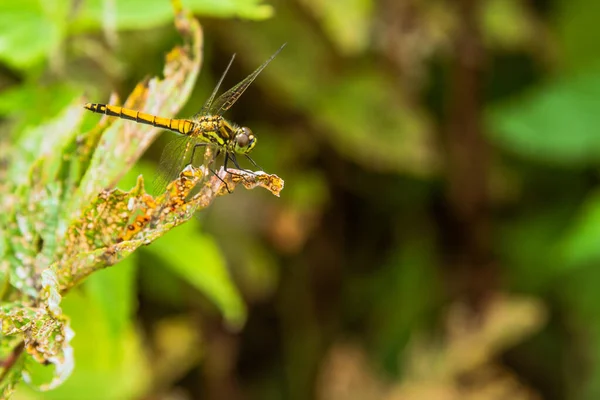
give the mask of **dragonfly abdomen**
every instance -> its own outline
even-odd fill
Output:
[[[93,112],[103,114],[133,121],[173,131],[185,135],[189,135],[196,127],[193,121],[185,119],[178,119],[164,118],[117,106],[108,105],[104,104],[88,103],[84,107]]]

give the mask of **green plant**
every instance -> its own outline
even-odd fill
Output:
[[[208,206],[218,196],[223,195],[240,183],[249,188],[263,186],[278,195],[284,183],[274,175],[241,172],[237,175],[211,176],[206,167],[187,166],[176,179],[170,183],[165,192],[155,197],[145,192],[143,176],[139,176],[136,185],[128,192],[113,188],[142,154],[160,131],[155,128],[104,117],[90,129],[85,129],[84,99],[79,98],[54,119],[36,128],[24,131],[11,151],[12,159],[8,166],[0,200],[3,211],[0,215],[0,323],[0,354],[3,358],[3,369],[0,378],[0,390],[3,398],[8,397],[22,377],[41,390],[54,389],[69,376],[74,367],[71,343],[74,333],[69,320],[61,308],[62,295],[96,271],[118,263],[142,245],[148,245],[172,228],[189,220],[195,212]],[[123,104],[128,107],[164,115],[174,115],[185,102],[195,84],[201,65],[202,32],[198,23],[176,3],[176,27],[185,39],[185,45],[174,49],[168,54],[163,79],[154,78],[139,84]],[[44,373],[35,364],[54,366],[50,382],[38,383]]]

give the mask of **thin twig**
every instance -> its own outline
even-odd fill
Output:
[[[2,361],[2,366],[3,370],[0,376],[0,383],[4,381],[10,370],[18,360],[24,349],[24,342],[22,341],[15,346],[10,354],[6,359]]]

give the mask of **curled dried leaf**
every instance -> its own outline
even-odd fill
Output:
[[[66,290],[94,271],[116,263],[142,245],[148,245],[174,227],[186,222],[197,212],[209,206],[216,197],[230,193],[239,183],[248,189],[263,187],[278,197],[284,185],[283,180],[275,175],[259,172],[236,170],[220,171],[208,179],[204,179],[210,173],[205,166],[197,167],[189,165],[167,187],[164,193],[155,197],[145,192],[143,177],[139,176],[136,186],[127,193],[118,189],[101,192],[79,219],[70,228],[67,233],[68,250],[56,265],[61,282],[61,289]]]

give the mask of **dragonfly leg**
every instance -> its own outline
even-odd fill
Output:
[[[229,155],[231,156],[230,157],[237,169],[238,169],[251,174],[256,176],[255,172],[247,169],[242,168],[238,163],[236,155],[233,153]]]
[[[218,175],[216,171],[209,167],[209,171],[214,175],[225,185],[226,189],[227,190],[230,195],[231,193],[231,191],[229,189],[227,182],[226,182]]]
[[[245,156],[252,164],[252,165],[260,170],[262,170],[262,168],[247,154],[245,154]]]
[[[194,144],[191,155],[190,162],[186,165],[193,165],[194,160],[195,156],[196,149],[199,147],[204,147],[208,145],[207,143],[196,143],[198,144]]]
[[[248,182],[247,181],[246,177],[242,174],[237,173],[232,171],[227,168],[228,160],[230,160],[230,158],[238,170],[240,170],[254,174],[253,173],[253,172],[242,169],[239,165],[235,156],[235,154],[231,153],[226,153],[224,167],[225,172],[230,174],[233,175],[240,176],[244,182]]]
[[[240,170],[244,171],[244,169],[240,167],[240,166],[235,155],[236,154],[231,154],[231,156],[230,157],[235,166],[238,170]]]
[[[209,171],[217,177],[225,186],[228,193],[231,194],[231,192],[228,186],[227,182],[224,181],[214,170],[209,167]],[[221,150],[219,149],[218,149],[211,163],[215,161],[215,160],[219,155]],[[226,155],[224,167],[224,168],[227,173],[227,155]]]
[[[224,169],[226,173],[229,173],[228,166],[229,157],[229,153],[227,153],[225,154],[224,165]]]
[[[229,159],[231,159],[237,169],[254,175],[256,174],[252,171],[244,169],[240,166],[234,153],[228,153],[226,157],[226,161]],[[245,180],[246,180],[243,174],[239,174],[234,172],[229,171],[227,168],[227,164],[225,164],[225,171],[233,175],[243,176],[241,177]]]
[[[193,147],[190,161],[188,165],[193,165],[193,163],[195,156],[195,152],[198,147],[205,147],[209,144],[205,143],[198,143],[193,145]],[[217,172],[212,169],[213,168],[208,167],[209,171],[219,179],[225,185],[228,192],[231,193],[226,182],[217,174]],[[211,160],[209,164],[214,162],[214,160],[218,157],[220,153],[220,148],[216,153],[212,160]]]

